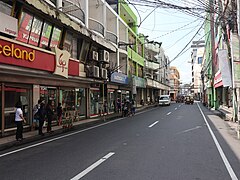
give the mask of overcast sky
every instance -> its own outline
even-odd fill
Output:
[[[199,29],[203,23],[203,19],[198,17],[194,16],[187,15],[177,10],[171,9],[156,8],[155,11],[153,7],[135,6],[141,16],[141,18],[137,15],[140,23],[140,18],[142,22],[139,29],[139,33],[143,33],[145,36],[148,35],[148,39],[160,42],[162,42],[162,46],[165,51],[165,54],[169,57],[170,61],[173,60],[170,66],[176,66],[180,72],[180,79],[183,84],[187,83],[191,83],[191,64],[188,62],[191,61],[191,48],[190,50],[191,43],[187,45]],[[193,41],[200,40],[204,35],[204,30],[201,30],[196,36]],[[183,50],[186,45],[188,47],[183,51],[184,53],[174,60],[173,59]],[[171,1],[167,0],[168,3],[174,2],[175,4],[182,5],[178,0]],[[186,3],[186,0],[184,0],[185,4],[188,4],[188,6],[192,5],[190,2]]]

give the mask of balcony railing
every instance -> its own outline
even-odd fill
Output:
[[[85,15],[82,9],[78,6],[72,2],[64,0],[63,3],[64,1],[64,7],[62,8],[62,12],[72,16],[80,20],[84,23],[85,23]]]
[[[104,36],[104,26],[99,22],[93,19],[89,18],[89,27],[90,29],[95,31],[99,33],[103,36]]]
[[[118,40],[117,34],[116,36],[114,33],[107,31],[106,34],[106,39],[114,43],[115,44],[117,44]]]

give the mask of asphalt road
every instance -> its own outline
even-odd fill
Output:
[[[97,180],[205,180],[219,180],[238,179],[240,176],[240,165],[239,161],[231,149],[212,124],[207,117],[203,116],[204,113],[209,113],[200,104],[194,103],[195,105],[175,104],[165,107],[157,107],[131,117],[119,119],[103,124],[83,130],[73,132],[34,143],[26,145],[0,153],[0,180],[10,180],[14,179],[21,180],[68,180],[72,179]]]

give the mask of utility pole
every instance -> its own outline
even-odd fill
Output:
[[[211,45],[212,59],[211,74],[212,74],[211,79],[212,89],[212,93],[210,101],[211,102],[210,105],[210,109],[213,105],[214,108],[215,106],[214,100],[216,99],[215,95],[214,86],[213,80],[214,82],[214,70],[215,54],[215,35],[214,28],[215,30],[214,21],[214,5],[213,0],[209,0],[210,12],[210,25],[211,41]]]

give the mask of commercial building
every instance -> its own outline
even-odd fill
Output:
[[[116,100],[122,101],[128,98],[136,98],[137,103],[140,104],[141,99],[146,99],[145,94],[146,82],[143,71],[144,67],[144,40],[139,37],[138,33],[137,22],[137,18],[127,4],[123,3],[113,3],[103,0],[96,1],[88,0],[80,0],[76,2],[73,0],[17,0],[15,1],[0,1],[0,20],[1,24],[0,33],[0,126],[1,137],[15,131],[14,117],[15,111],[15,104],[19,101],[21,101],[24,114],[27,122],[24,126],[25,130],[30,130],[33,122],[33,107],[39,99],[44,100],[46,103],[53,102],[55,111],[54,120],[57,120],[56,111],[57,104],[61,103],[63,110],[63,118],[69,118],[73,120],[79,120],[99,116],[103,113],[116,113]]]

